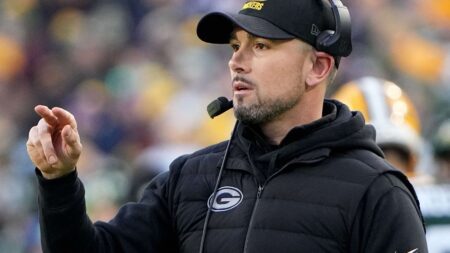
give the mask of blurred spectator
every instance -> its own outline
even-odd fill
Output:
[[[447,239],[450,235],[450,187],[447,168],[445,161],[449,161],[450,125],[443,124],[436,134],[435,142],[436,154],[443,167],[435,168],[434,163],[429,159],[432,155],[427,142],[421,135],[419,117],[414,105],[407,94],[397,85],[392,82],[383,79],[372,77],[364,77],[345,84],[340,87],[333,96],[339,100],[349,105],[351,109],[361,111],[368,122],[376,127],[376,140],[383,151],[387,160],[407,175],[414,186],[421,204],[421,208],[427,227],[427,239],[430,253],[445,253],[450,252],[450,244]],[[434,184],[444,181],[448,184]]]
[[[432,184],[434,179],[430,176],[430,164],[424,164],[424,159],[428,154],[425,148],[426,144],[421,135],[421,131],[419,117],[414,105],[408,96],[399,86],[392,82],[382,79],[369,76],[354,80],[341,86],[335,93],[333,97],[347,104],[353,110],[361,111],[368,123],[373,125],[376,129],[376,141],[384,153],[386,159],[398,169],[405,173],[414,185]]]
[[[437,128],[434,137],[434,145],[437,167],[436,176],[438,184],[417,189],[418,197],[421,199],[422,211],[428,225],[428,232],[427,237],[430,252],[441,253],[446,253],[450,252],[450,243],[448,239],[450,235],[450,120],[448,119],[442,122]]]
[[[436,160],[438,167],[437,175],[439,182],[444,183],[450,184],[450,119],[447,119],[441,123],[437,129],[433,139],[434,148]]]
[[[368,75],[384,76],[397,83],[402,84],[402,88],[406,91],[415,103],[420,115],[422,123],[422,134],[427,137],[431,136],[435,128],[435,115],[450,107],[450,101],[447,97],[450,93],[450,49],[450,5],[448,0],[436,0],[424,1],[416,0],[382,1],[363,0],[352,2],[352,6],[357,14],[355,23],[364,25],[362,31],[370,47],[362,49],[365,57],[370,59],[372,65],[355,65],[344,82]]]

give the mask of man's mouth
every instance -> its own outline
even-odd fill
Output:
[[[252,90],[252,85],[242,80],[234,80],[232,84],[234,92],[235,91],[239,91]]]

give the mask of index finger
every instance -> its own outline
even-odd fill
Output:
[[[62,108],[58,107],[54,107],[51,111],[57,118],[58,120],[61,125],[66,125],[66,124],[70,125],[72,129],[77,129],[77,124],[74,115]]]
[[[36,113],[44,119],[48,124],[52,126],[56,126],[58,123],[58,118],[54,114],[47,106],[41,105],[37,105],[34,109]]]

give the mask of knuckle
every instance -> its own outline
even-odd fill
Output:
[[[37,126],[39,131],[45,130],[43,131],[45,131],[51,128],[51,127],[48,123],[43,117],[42,119],[40,119]]]
[[[32,136],[33,137],[29,137],[29,139],[27,141],[26,145],[30,147],[38,147],[40,142],[39,141],[36,137]]]
[[[29,135],[28,133],[29,139],[35,138],[37,131],[37,126],[33,126],[29,131]]]
[[[29,147],[35,147],[34,143],[29,139],[28,139],[26,143],[26,146]]]

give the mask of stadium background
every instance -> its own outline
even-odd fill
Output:
[[[93,220],[108,220],[123,202],[137,199],[143,183],[160,171],[166,170],[171,160],[179,155],[227,138],[233,123],[231,112],[211,121],[206,114],[206,104],[218,96],[230,94],[227,64],[231,50],[226,46],[211,46],[199,41],[195,34],[196,23],[201,15],[210,10],[238,10],[243,2],[239,0],[214,1],[208,0],[0,0],[0,253],[40,253],[36,211],[36,193],[33,167],[27,156],[25,145],[29,129],[39,120],[32,109],[36,105],[61,106],[73,112],[77,118],[84,148],[78,170],[86,185],[88,210]],[[424,138],[429,152],[429,159],[422,169],[432,175],[437,170],[433,158],[433,140],[438,126],[450,116],[450,0],[362,0],[354,1],[346,0],[352,15],[354,50],[350,57],[342,60],[340,72],[330,94],[342,84],[364,76],[375,76],[394,81],[411,97],[419,113]]]

